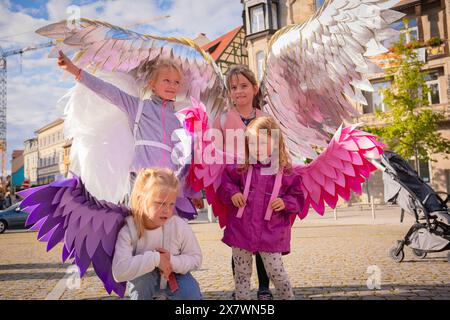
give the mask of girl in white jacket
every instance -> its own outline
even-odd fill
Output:
[[[118,282],[128,281],[129,297],[134,300],[158,299],[193,300],[202,299],[199,285],[189,272],[200,267],[202,260],[202,254],[197,239],[187,222],[173,213],[179,186],[178,180],[172,170],[159,168],[154,168],[141,171],[136,180],[131,197],[131,206],[132,216],[127,218],[127,223],[119,233],[115,248],[112,268],[114,279]]]

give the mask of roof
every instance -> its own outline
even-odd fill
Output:
[[[23,155],[24,151],[25,150],[13,150],[12,154],[12,158],[14,159],[22,155]]]
[[[208,52],[214,60],[218,60],[222,54],[234,39],[237,34],[239,33],[242,28],[242,26],[240,26],[236,28],[218,38],[203,46],[202,45],[202,49]]]
[[[35,131],[36,134],[41,133],[47,130],[64,122],[65,121],[61,118],[54,121]]]
[[[396,8],[404,6],[418,2],[421,2],[418,0],[402,0],[397,3],[397,4],[392,7],[395,8]]]

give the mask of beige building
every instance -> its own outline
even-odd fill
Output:
[[[70,153],[72,144],[72,140],[67,140],[63,147],[64,153],[63,161],[64,167],[64,176],[67,177],[70,169]]]
[[[265,61],[268,50],[268,43],[273,34],[280,28],[291,24],[303,22],[311,16],[316,10],[316,1],[312,0],[241,0],[244,8],[243,16],[244,20],[244,26],[246,34],[246,38],[249,66],[261,81],[263,75]],[[321,2],[319,0],[317,7]]]
[[[38,138],[32,138],[24,142],[24,176],[25,180],[28,180],[30,185],[37,185],[38,177],[37,173],[38,171],[39,152],[38,151]]]
[[[405,13],[409,21],[407,28],[403,31],[407,40],[415,44],[418,51],[426,62],[427,82],[431,90],[429,99],[433,109],[446,112],[447,120],[440,124],[440,131],[445,138],[450,139],[450,66],[449,43],[450,25],[449,21],[450,7],[448,0],[402,0],[396,5],[395,10]],[[244,25],[246,33],[246,43],[248,54],[249,66],[261,80],[268,48],[268,43],[271,37],[278,29],[287,25],[301,23],[307,20],[323,4],[324,0],[242,0]],[[425,163],[421,164],[421,171],[423,179],[431,184],[435,190],[450,192],[450,160],[445,159],[445,155],[440,154],[431,156],[436,162]],[[373,113],[377,109],[384,111],[383,99],[376,89],[388,87],[390,83],[386,81],[384,74],[374,74],[369,77],[375,88],[376,92],[366,94],[369,106],[357,106],[361,113],[361,117],[354,119],[355,122],[364,122],[370,125],[378,125]],[[367,202],[372,195],[377,203],[383,202],[384,194],[384,188],[380,172],[376,172],[364,187],[366,193],[362,198],[354,197],[354,201],[361,202]],[[405,24],[401,21],[392,25],[399,30],[403,28]],[[389,47],[389,43],[384,44]]]
[[[64,157],[64,146],[66,143],[64,136],[64,132],[63,128],[65,120],[59,119],[43,127],[35,132],[37,136],[39,157],[38,160],[38,176],[37,180],[39,185],[49,183],[59,178],[64,176],[65,172]]]
[[[450,139],[450,59],[448,42],[450,31],[449,17],[450,13],[450,7],[448,1],[440,0],[419,1],[415,0],[403,0],[394,9],[405,13],[409,22],[407,28],[402,21],[393,24],[393,27],[405,34],[406,40],[414,44],[419,57],[425,62],[424,70],[428,87],[430,88],[429,101],[432,109],[446,113],[446,120],[440,123],[439,131],[445,139]],[[436,161],[425,162],[420,164],[420,173],[424,181],[428,183],[437,191],[442,191],[450,193],[450,160],[445,158],[445,154],[433,154],[432,159]],[[369,78],[376,92],[371,93],[365,93],[368,105],[358,107],[363,116],[354,120],[377,126],[379,122],[374,116],[374,110],[387,111],[383,101],[382,94],[377,90],[390,87],[391,82],[385,78],[385,74],[373,74]],[[369,181],[369,189],[377,202],[382,202],[383,186],[381,182],[380,172]],[[382,66],[387,60],[386,55],[373,59]],[[385,46],[389,48],[390,44],[385,42]],[[398,39],[392,39],[391,43]]]

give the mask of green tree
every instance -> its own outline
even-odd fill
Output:
[[[387,108],[387,112],[375,111],[376,116],[381,122],[381,126],[371,127],[365,127],[366,130],[380,136],[390,149],[407,159],[414,157],[415,161],[415,168],[420,175],[420,161],[434,161],[429,157],[434,153],[450,154],[450,141],[446,139],[438,132],[439,122],[445,119],[444,113],[432,111],[428,98],[429,89],[426,84],[425,78],[426,74],[422,70],[424,63],[419,60],[413,46],[406,44],[403,35],[398,42],[394,44],[393,50],[398,58],[396,65],[386,70],[388,80],[392,81],[392,86],[381,91],[384,98],[383,102]]]

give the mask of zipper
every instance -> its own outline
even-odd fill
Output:
[[[163,144],[167,144],[167,134],[165,124],[165,118],[168,102],[167,100],[163,100],[162,109],[162,113],[161,117],[163,133]],[[162,159],[162,166],[164,167],[166,164],[166,154],[164,151]]]

